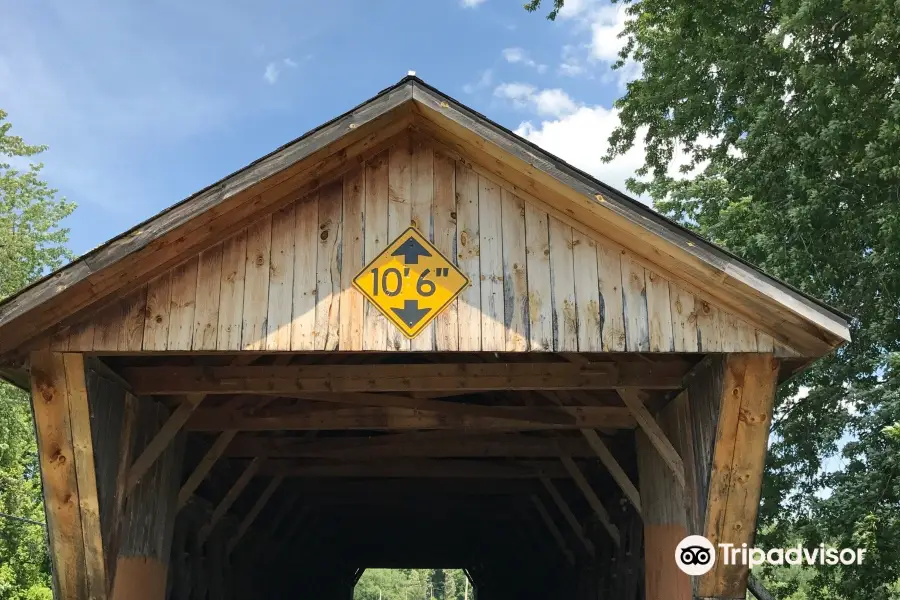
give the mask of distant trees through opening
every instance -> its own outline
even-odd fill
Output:
[[[382,569],[374,568],[365,570],[354,588],[353,600],[475,600],[474,586],[463,569]]]

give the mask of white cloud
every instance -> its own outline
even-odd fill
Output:
[[[275,84],[280,76],[280,70],[274,62],[267,65],[263,76],[266,81],[270,84]]]
[[[627,18],[625,5],[620,4],[603,6],[592,12],[589,17],[591,24],[591,52],[593,57],[604,62],[616,62],[619,52],[625,44],[625,40],[619,36],[624,30]]]
[[[480,75],[477,81],[473,83],[468,83],[463,86],[463,91],[468,94],[471,94],[475,92],[489,87],[493,81],[493,71],[490,69],[485,69]]]
[[[540,73],[544,73],[547,69],[547,65],[538,63],[530,57],[524,49],[517,47],[503,49],[502,53],[504,58],[508,63],[515,64],[519,63],[535,69]]]
[[[538,90],[534,85],[518,82],[504,83],[496,87],[493,94],[497,97],[511,101],[517,108],[534,110],[539,116],[553,117],[560,117],[576,111],[578,107],[577,103],[565,92],[560,89],[550,89]]]
[[[296,68],[299,64],[290,58],[283,58],[283,63],[288,67],[292,68]]]
[[[473,8],[485,2],[487,0],[461,0],[462,5],[467,8]]]
[[[572,110],[553,120],[543,121],[536,125],[529,121],[524,122],[516,129],[516,133],[528,139],[549,152],[556,155],[614,188],[627,193],[626,183],[644,163],[646,129],[638,130],[633,148],[608,163],[601,160],[608,150],[608,139],[619,123],[618,110],[599,106],[580,106],[573,109],[574,105],[565,107]],[[688,155],[680,151],[675,154],[669,168],[669,174],[674,177],[686,177],[678,171],[680,167],[689,163]],[[637,196],[643,202],[650,205],[650,198]],[[698,143],[708,144],[712,140],[704,139]],[[540,96],[532,92],[532,97]]]

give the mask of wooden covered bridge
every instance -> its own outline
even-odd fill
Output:
[[[689,533],[736,545],[753,542],[775,385],[849,339],[847,319],[534,146],[414,77],[407,77],[363,104],[152,218],[0,304],[0,374],[32,392],[57,599],[64,600],[347,600],[365,567],[465,567],[481,600],[673,600],[742,598],[746,591],[747,568],[718,563],[708,574],[691,579],[675,566],[675,545]]]

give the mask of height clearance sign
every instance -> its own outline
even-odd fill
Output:
[[[421,234],[411,226],[396,239],[358,274],[352,284],[399,329],[409,338],[413,338],[444,309],[448,306],[469,283],[468,279]]]

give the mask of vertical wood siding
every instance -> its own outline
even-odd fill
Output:
[[[656,268],[577,222],[516,191],[515,187],[423,140],[403,137],[396,145],[277,212],[248,223],[245,229],[177,266],[96,313],[92,319],[54,337],[54,349],[112,351],[217,350],[357,350],[589,352],[608,351],[674,352],[791,352],[767,334],[693,293],[688,286],[660,275]],[[471,285],[415,339],[409,341],[351,286],[353,278],[410,224],[415,226],[470,279]]]

